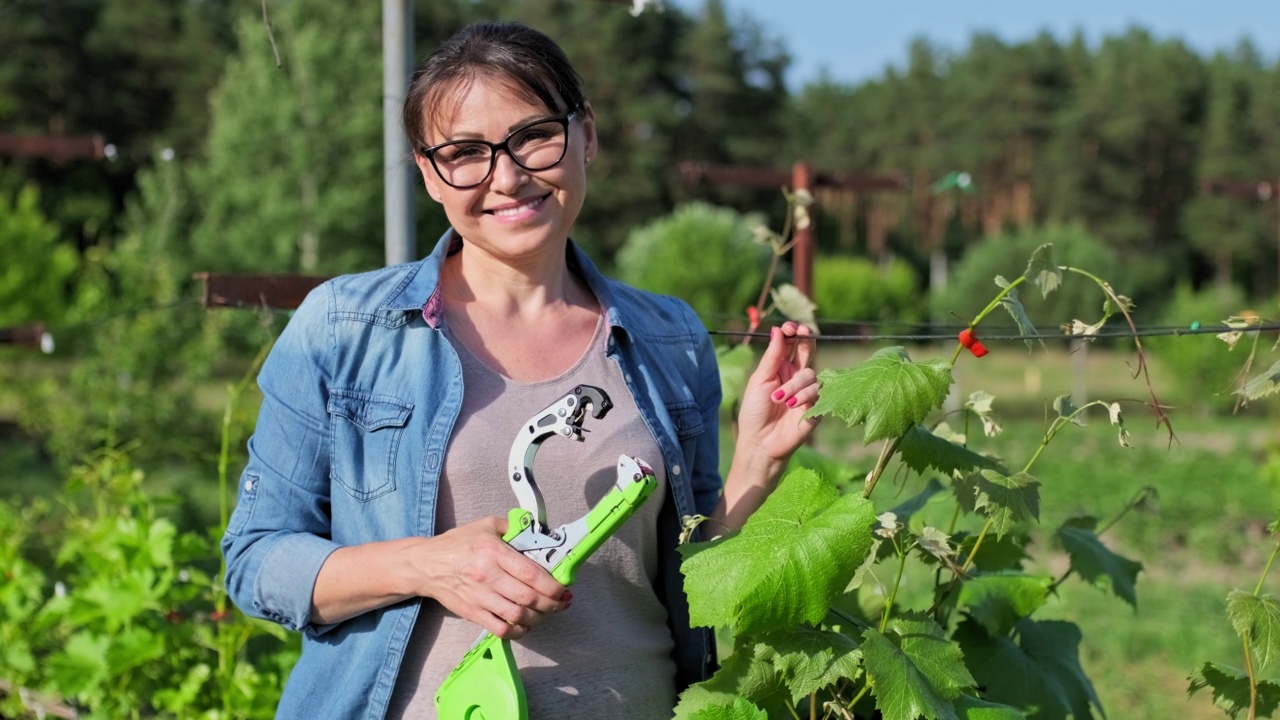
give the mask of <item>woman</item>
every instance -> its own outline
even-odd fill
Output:
[[[533,718],[670,718],[678,690],[705,677],[714,661],[709,631],[690,629],[675,550],[682,516],[705,513],[720,533],[739,527],[773,489],[790,455],[814,427],[803,415],[818,397],[808,330],[789,322],[776,329],[743,398],[733,464],[723,484],[718,473],[719,379],[709,335],[684,302],[639,291],[603,277],[568,237],[586,196],[586,169],[599,151],[595,110],[583,95],[579,77],[551,39],[520,24],[470,25],[440,47],[416,74],[405,102],[405,124],[425,186],[452,223],[430,256],[420,262],[334,279],[311,293],[281,336],[259,376],[264,399],[236,509],[223,540],[229,593],[242,610],[304,632],[304,648],[278,711],[281,717],[434,717],[433,694],[482,628],[513,642]],[[607,418],[590,419],[586,443],[547,441],[537,455],[539,478],[553,527],[581,516],[608,491],[620,453],[652,464],[660,484],[653,496],[582,568],[572,592],[501,540],[514,499],[505,469],[507,449],[524,421],[580,383],[603,387],[615,404]]]

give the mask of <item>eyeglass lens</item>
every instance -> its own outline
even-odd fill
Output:
[[[497,150],[505,149],[517,164],[528,171],[539,171],[548,169],[560,162],[567,148],[568,118],[557,118],[539,122],[516,130],[501,143],[495,145],[482,141],[459,141],[437,146],[432,156],[433,163],[443,179],[453,187],[464,188],[479,185],[486,180],[494,167]]]

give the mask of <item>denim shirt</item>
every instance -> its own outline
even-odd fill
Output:
[[[337,547],[433,534],[442,461],[465,391],[459,358],[444,334],[439,278],[446,255],[460,247],[461,238],[450,229],[422,261],[329,280],[310,293],[278,339],[258,377],[263,402],[239,486],[239,499],[222,540],[229,597],[248,615],[269,619],[303,633],[303,652],[290,677],[277,713],[284,718],[383,718],[422,599],[411,599],[331,625],[315,624],[311,615],[312,590],[321,565]],[[709,629],[691,629],[676,547],[682,515],[709,514],[722,489],[718,468],[718,415],[721,393],[715,354],[708,334],[692,310],[680,300],[640,291],[603,276],[572,242],[567,249],[568,266],[587,283],[607,315],[607,355],[616,363],[662,453],[671,494],[659,518],[661,568],[654,588],[668,612],[675,644],[678,689],[706,678],[714,666],[714,643]]]

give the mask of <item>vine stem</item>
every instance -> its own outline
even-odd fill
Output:
[[[1250,696],[1250,706],[1247,720],[1255,720],[1257,711],[1257,683],[1256,670],[1253,661],[1249,633],[1242,633],[1245,666],[1249,682]],[[1280,542],[1276,542],[1253,592],[1254,597],[1259,597],[1266,578],[1270,572],[1280,551]]]
[[[1056,418],[1051,424],[1039,446],[1025,465],[1021,471],[1022,475],[1028,473],[1061,429],[1071,422],[1088,408],[1096,405],[1101,406],[1102,401],[1095,401],[1085,405],[1066,416]],[[970,568],[983,541],[993,525],[993,520],[988,518],[977,538],[972,549],[961,567],[961,574],[966,573]]]
[[[1260,596],[1264,582],[1280,553],[1280,542],[1276,543],[1261,576],[1256,584],[1253,595]]]
[[[847,707],[850,713],[852,713],[855,706],[868,692],[870,688],[869,680],[849,703]]]
[[[875,486],[887,467],[889,460],[896,451],[904,436],[899,436],[885,443],[875,466],[871,473],[866,480],[863,494],[864,498],[869,498]]]
[[[887,600],[878,629],[879,633],[884,633],[892,608],[904,574],[906,562],[907,554],[898,544],[896,536],[894,542],[895,547],[898,551],[899,559],[899,566],[893,587]]]
[[[1112,302],[1113,301],[1131,329],[1138,359],[1137,366],[1133,375],[1134,379],[1140,376],[1144,379],[1151,401],[1151,405],[1156,417],[1156,427],[1164,426],[1168,432],[1170,444],[1177,439],[1171,423],[1155,393],[1151,380],[1144,350],[1135,324],[1124,302],[1120,298],[1109,284],[1094,274],[1085,270],[1069,266],[1058,266],[1062,270],[1075,273],[1090,279],[1099,286]]]
[[[1153,491],[1152,487],[1148,486],[1141,489],[1114,517],[1095,532],[1095,536],[1100,537],[1121,521],[1124,517],[1146,499]],[[1050,594],[1054,593],[1075,571],[1069,568],[1051,584],[1048,590]]]
[[[1026,276],[1022,275],[1017,278],[999,292],[995,297],[969,324],[968,329],[971,331],[983,320],[1000,305],[1003,300],[1019,285],[1026,281]],[[964,346],[958,342],[949,363],[954,366]]]

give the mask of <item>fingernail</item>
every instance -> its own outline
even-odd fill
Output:
[[[770,337],[771,341],[777,339],[780,329],[776,326],[771,328],[770,333]]]
[[[560,599],[563,602],[570,602],[574,596],[570,590],[566,590],[562,595]]]
[[[786,401],[786,405],[789,407],[793,407],[798,403],[797,397],[793,396]]]
[[[773,399],[778,400],[782,400],[785,396],[785,391],[781,388],[777,390],[772,394]]]

